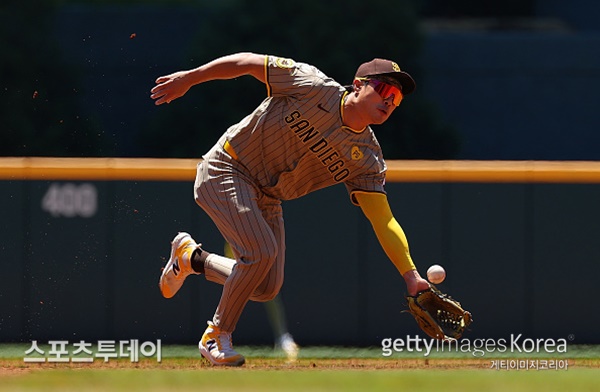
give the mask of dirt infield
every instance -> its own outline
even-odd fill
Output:
[[[268,359],[252,358],[242,367],[236,369],[259,370],[408,370],[443,370],[492,369],[492,360],[488,359],[351,359],[300,359],[292,363],[282,359],[266,358]],[[159,363],[152,360],[143,360],[139,362],[132,362],[125,360],[115,360],[108,362],[96,361],[92,363],[25,363],[19,359],[0,359],[0,377],[23,374],[33,371],[55,369],[144,369],[167,370],[224,370],[224,368],[213,367],[205,360],[198,358],[168,358]],[[568,368],[591,368],[600,369],[600,359],[568,359]]]
[[[381,351],[378,347],[357,348],[353,347],[302,347],[298,361],[288,362],[281,352],[274,351],[272,347],[240,347],[240,351],[247,357],[246,365],[235,370],[266,371],[296,371],[303,372],[336,370],[345,371],[369,371],[373,370],[396,371],[453,371],[477,371],[493,370],[514,371],[523,370],[523,364],[527,365],[525,370],[550,369],[562,370],[581,369],[600,369],[600,346],[581,345],[570,347],[568,353],[550,355],[521,353],[475,357],[467,353],[436,353],[431,356],[424,357],[418,352],[397,354],[387,357],[382,356]],[[169,345],[163,346],[161,357],[139,357],[139,362],[132,362],[128,357],[114,358],[105,363],[104,358],[93,358],[92,363],[78,363],[66,358],[67,362],[53,362],[51,357],[44,358],[42,363],[25,362],[25,351],[29,349],[29,344],[0,345],[0,378],[48,370],[155,370],[160,373],[167,370],[196,371],[226,371],[234,369],[213,367],[199,355],[195,346],[179,346]],[[45,351],[49,348],[42,346]]]

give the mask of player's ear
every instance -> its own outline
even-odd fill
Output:
[[[362,80],[358,79],[354,79],[353,84],[353,92],[359,92],[360,90],[364,84],[364,83]]]

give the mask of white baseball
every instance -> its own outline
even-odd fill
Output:
[[[445,270],[442,266],[435,264],[437,265],[432,265],[427,271],[427,277],[430,282],[434,284],[438,284],[443,282],[445,280],[446,274]]]

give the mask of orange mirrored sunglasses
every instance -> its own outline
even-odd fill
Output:
[[[377,93],[385,100],[392,97],[392,102],[395,106],[399,106],[403,98],[403,94],[399,88],[391,84],[382,81],[377,79],[362,79],[372,86]]]

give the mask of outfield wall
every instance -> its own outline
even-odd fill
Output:
[[[219,286],[193,276],[173,300],[162,299],[156,284],[169,250],[169,242],[177,231],[189,231],[210,251],[220,251],[224,243],[214,226],[192,199],[196,160],[29,158],[0,158],[0,199],[4,212],[0,224],[4,238],[0,263],[3,279],[0,289],[0,341],[134,339],[161,339],[167,343],[195,343],[219,300]],[[412,255],[422,272],[433,262],[446,266],[449,279],[439,287],[460,299],[476,320],[466,338],[505,338],[515,334],[536,338],[567,338],[577,344],[600,343],[598,328],[600,317],[591,303],[600,293],[595,277],[600,276],[600,206],[600,162],[531,162],[391,161],[386,188],[392,209],[408,235]],[[290,330],[301,345],[316,344],[357,345],[378,344],[384,337],[399,338],[418,333],[415,321],[404,312],[404,283],[384,254],[360,209],[352,205],[343,186],[336,186],[284,204],[287,239],[286,281],[282,290]],[[250,303],[236,331],[236,344],[259,344],[273,341],[263,304]]]

